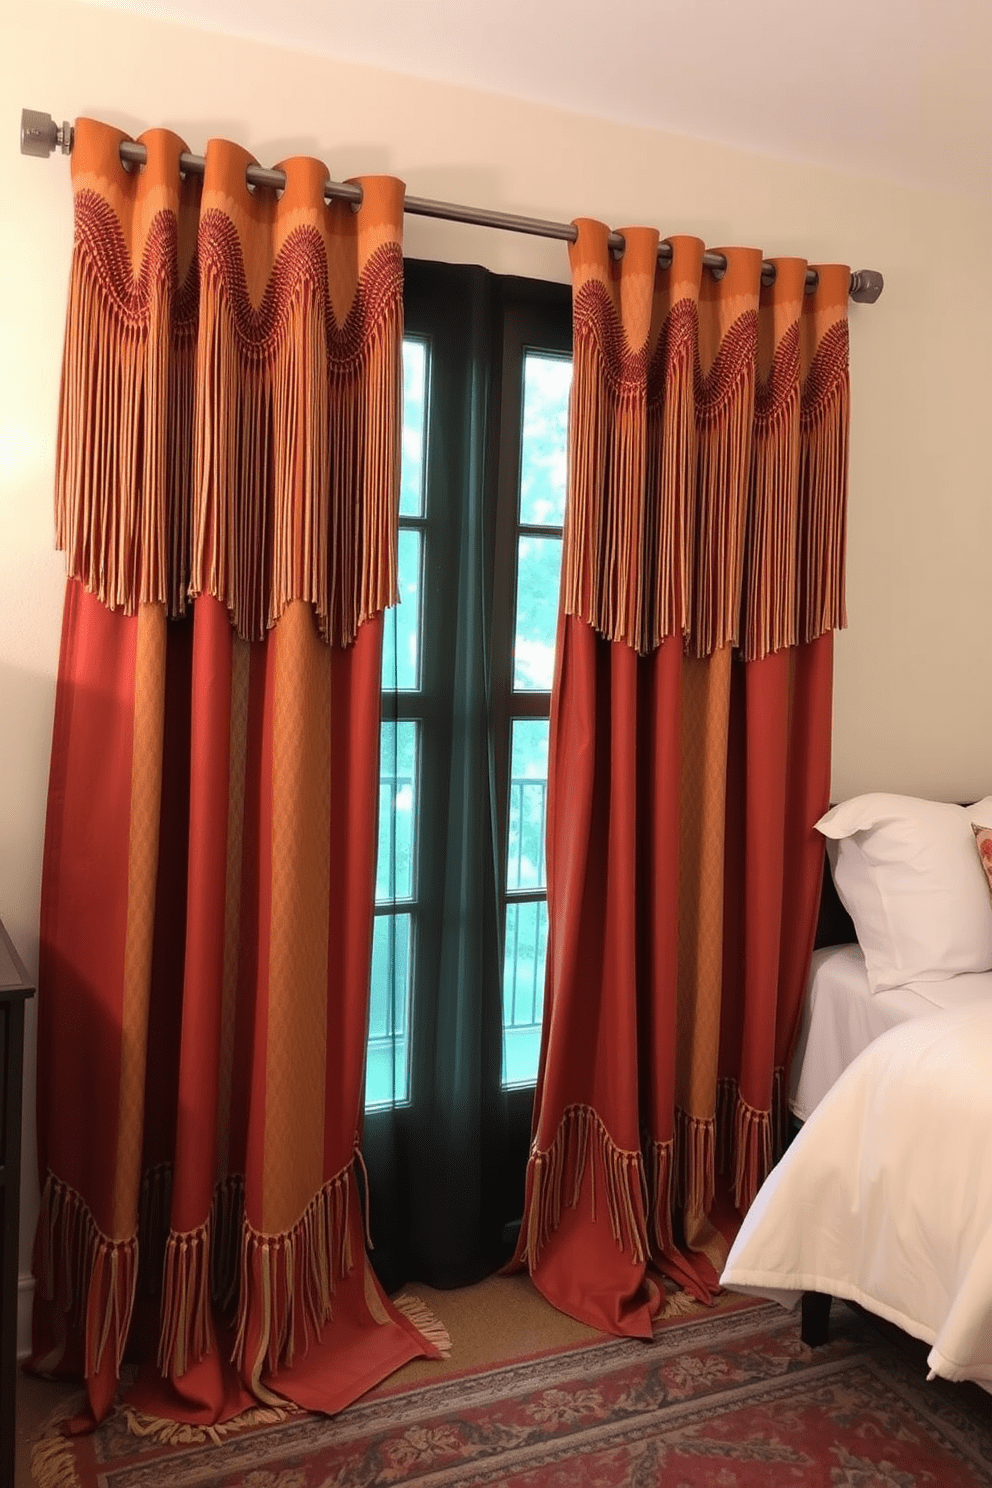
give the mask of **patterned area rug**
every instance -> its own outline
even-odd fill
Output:
[[[920,1359],[894,1343],[871,1321],[835,1302],[829,1346],[812,1352],[798,1338],[798,1320],[776,1305],[741,1302],[704,1317],[673,1317],[659,1324],[653,1343],[606,1339],[413,1388],[380,1388],[336,1418],[299,1414],[211,1438],[195,1429],[170,1446],[135,1436],[120,1412],[91,1436],[71,1443],[50,1435],[40,1443],[35,1460],[36,1482],[52,1488],[362,1488],[776,1488],[786,1484],[835,1488],[961,1488],[992,1484],[992,1398],[975,1387],[928,1383]]]

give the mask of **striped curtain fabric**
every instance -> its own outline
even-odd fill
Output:
[[[76,230],[69,299],[58,450],[57,531],[69,568],[56,706],[44,870],[39,989],[39,1152],[43,1198],[37,1237],[33,1367],[86,1377],[93,1419],[107,1414],[126,1349],[150,1360],[130,1398],[153,1415],[212,1424],[258,1402],[337,1410],[405,1361],[437,1350],[383,1295],[366,1261],[359,1150],[374,877],[382,607],[395,599],[402,328],[402,182],[364,178],[362,209],[323,201],[324,165],[304,158],[285,162],[286,190],[248,189],[244,149],[212,141],[202,182],[180,175],[181,139],[162,130],[142,136],[149,158],[139,171],[122,167],[119,131],[79,120],[72,164]]]
[[[823,854],[812,824],[828,805],[833,629],[843,625],[848,408],[847,267],[817,266],[818,288],[806,293],[804,260],[777,260],[774,284],[763,286],[760,250],[728,247],[722,276],[704,270],[701,240],[673,237],[670,266],[659,266],[657,231],[625,228],[623,256],[611,256],[606,225],[582,219],[573,248],[574,364],[561,614],[551,724],[548,832],[549,937],[543,1039],[523,1226],[515,1259],[556,1306],[598,1327],[648,1336],[660,1291],[650,1272],[660,1269],[705,1299],[712,1294],[732,1235],[784,1140],[784,1080],[813,942]]]

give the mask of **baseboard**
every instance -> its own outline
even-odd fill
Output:
[[[17,1343],[17,1353],[19,1361],[26,1358],[30,1352],[31,1338],[31,1321],[35,1280],[29,1273],[22,1273],[18,1280]]]

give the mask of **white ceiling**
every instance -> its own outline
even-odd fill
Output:
[[[992,0],[831,0],[829,7],[811,0],[363,0],[110,0],[102,2],[126,9],[594,115],[727,143],[768,154],[818,162],[842,169],[992,199]]]

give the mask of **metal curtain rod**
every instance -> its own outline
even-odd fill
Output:
[[[575,243],[578,233],[574,225],[406,195],[403,210],[409,214],[470,224]],[[21,153],[46,158],[57,149],[70,155],[73,145],[73,126],[66,120],[59,127],[49,114],[24,108],[21,123]],[[885,285],[880,271],[864,269],[851,272],[849,297],[859,303],[875,303]],[[287,175],[282,171],[251,164],[245,171],[249,185],[284,189]],[[358,185],[328,180],[324,187],[325,200],[342,199],[361,206],[363,189]],[[125,165],[143,165],[147,158],[146,148],[135,141],[121,141],[120,156]],[[178,159],[182,173],[203,176],[205,168],[205,158],[184,151]],[[726,271],[727,261],[722,254],[706,251],[702,261],[718,278]],[[766,285],[775,281],[775,266],[765,260],[762,265],[762,280]],[[622,235],[613,231],[608,240],[610,248],[621,253],[626,245]],[[658,252],[659,261],[666,266],[671,262],[671,247],[662,240]],[[816,289],[819,278],[815,270],[806,271],[806,291]]]

